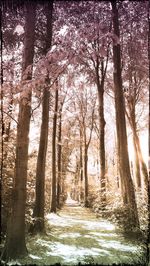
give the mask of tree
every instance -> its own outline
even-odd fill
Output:
[[[67,91],[66,91],[64,96],[60,95],[59,103],[58,120],[58,136],[57,153],[57,184],[57,207],[60,207],[61,202],[60,201],[61,192],[62,188],[61,186],[62,180],[62,115],[63,107],[65,102],[66,94],[67,96]]]
[[[56,181],[56,138],[57,124],[57,120],[58,104],[58,81],[56,82],[55,93],[55,104],[53,120],[53,125],[52,142],[52,189],[51,206],[50,211],[56,213],[57,202],[56,193],[57,182]]]
[[[3,183],[5,174],[5,168],[7,168],[7,158],[9,154],[9,150],[10,142],[9,143],[11,125],[12,119],[16,122],[14,118],[12,113],[13,101],[13,85],[15,82],[16,78],[14,74],[16,70],[16,65],[14,60],[15,58],[14,53],[18,48],[17,55],[20,60],[20,49],[18,49],[19,45],[18,35],[16,30],[14,30],[18,24],[20,22],[24,24],[24,18],[22,15],[22,11],[20,7],[19,12],[15,12],[15,8],[7,3],[2,3],[1,7],[3,11],[1,14],[2,19],[1,20],[1,49],[1,89],[1,137],[2,135],[1,142],[1,170],[2,190],[4,189]],[[4,201],[5,195],[4,191],[4,198],[2,193],[2,201]],[[6,219],[7,221],[7,214]]]
[[[84,176],[84,205],[86,207],[90,206],[89,205],[88,198],[88,190],[89,192],[88,185],[88,152],[89,146],[91,142],[93,129],[94,127],[95,112],[96,98],[94,94],[93,92],[92,94],[92,89],[86,89],[84,83],[81,82],[80,86],[79,84],[79,90],[76,92],[77,102],[74,102],[75,109],[75,113],[77,113],[76,117],[78,121],[80,134],[79,132],[80,138],[80,157],[79,162],[80,160],[79,167],[77,163],[77,171],[80,166],[84,169],[80,168],[81,173],[82,176],[80,176],[80,182]],[[82,151],[83,149],[83,153],[82,155]],[[79,111],[76,110],[79,109]],[[81,190],[80,193],[82,192]]]
[[[81,66],[81,70],[88,76],[88,80],[91,84],[95,84],[97,88],[98,100],[99,107],[98,111],[99,117],[99,140],[100,170],[101,202],[104,208],[106,201],[106,173],[105,138],[105,128],[106,122],[104,116],[104,96],[105,82],[108,62],[110,41],[108,37],[110,32],[111,28],[107,21],[105,19],[105,15],[101,18],[98,16],[93,18],[92,22],[83,23],[84,27],[79,30],[79,42],[78,53],[79,63]],[[102,8],[97,7],[100,13]],[[92,10],[91,13],[92,15],[94,10]],[[105,10],[105,3],[104,8]]]
[[[23,256],[27,255],[27,250],[25,240],[25,215],[26,193],[27,167],[28,159],[28,150],[29,138],[28,140],[30,122],[31,112],[31,98],[32,94],[31,89],[27,91],[23,90],[20,100],[17,131],[16,150],[16,157],[14,178],[13,191],[13,198],[12,205],[11,214],[8,225],[7,234],[5,245],[2,256],[2,259],[5,260],[14,259]],[[22,68],[22,84],[30,81],[32,77],[32,69],[34,53],[35,23],[36,11],[36,7],[34,2],[26,2],[25,4],[26,18],[25,29],[24,44],[24,48]]]
[[[113,25],[114,38],[113,45],[113,52],[114,74],[114,89],[115,97],[116,119],[117,141],[118,147],[119,165],[119,169],[121,181],[122,185],[123,199],[124,204],[129,206],[129,211],[132,216],[133,227],[134,226],[139,226],[139,222],[138,218],[137,207],[135,198],[135,194],[132,180],[130,170],[128,154],[127,143],[126,125],[125,116],[125,105],[124,101],[122,84],[121,65],[121,54],[119,41],[120,35],[119,25],[118,12],[116,1],[114,1],[110,3],[112,7]]]
[[[61,179],[62,177],[61,184],[61,193],[63,200],[66,196],[66,189],[65,184],[67,172],[70,166],[70,157],[72,153],[74,148],[74,144],[72,140],[73,136],[74,138],[74,134],[75,120],[73,119],[68,119],[65,121],[63,121],[62,126],[62,162],[62,174]]]
[[[86,121],[83,121],[83,130],[84,146],[84,173],[85,189],[84,202],[84,206],[87,207],[89,206],[88,199],[88,150],[91,140],[93,128],[94,120],[94,110],[95,106],[94,105],[92,111],[92,115],[91,119],[92,119],[90,127],[90,134],[89,139],[87,139],[86,126],[84,122]]]
[[[80,128],[80,164],[79,168],[80,170],[79,185],[80,190],[79,193],[79,198],[80,202],[84,200],[84,197],[82,189],[83,185],[83,129],[81,125]]]
[[[141,164],[141,169],[143,174],[145,187],[147,190],[148,180],[148,175],[147,168],[142,155],[141,147],[139,138],[137,130],[137,124],[136,120],[135,109],[136,97],[133,97],[129,91],[129,95],[126,95],[127,108],[128,108],[126,113],[130,124],[133,136],[133,140],[135,155],[135,160],[136,178],[136,184],[138,188],[141,188],[141,181],[140,166]],[[138,87],[134,86],[134,96],[137,92],[137,88]]]
[[[139,137],[139,133],[140,129],[138,120],[143,119],[140,109],[141,106],[144,110],[144,102],[146,98],[146,92],[145,88],[147,85],[147,55],[146,57],[147,49],[147,45],[146,41],[147,32],[145,29],[147,25],[146,16],[147,15],[143,16],[144,12],[146,15],[147,4],[146,4],[139,8],[139,3],[128,3],[128,7],[132,12],[132,17],[129,13],[124,12],[126,17],[129,21],[128,25],[123,29],[124,36],[123,41],[123,78],[124,82],[123,86],[126,105],[126,114],[132,131],[134,148],[135,156],[135,171],[136,185],[139,189],[141,187],[142,179],[141,174],[143,174],[144,183],[147,188],[148,175],[146,165],[143,159]],[[138,14],[138,19],[137,16],[137,9],[139,10]],[[137,26],[135,28],[135,22]],[[139,53],[140,50],[143,53]]]
[[[48,138],[48,134],[49,112],[49,105],[50,97],[49,78],[47,73],[46,88],[45,86],[43,90],[42,107],[42,119],[40,137],[38,156],[37,160],[36,177],[36,193],[35,204],[33,212],[34,222],[33,226],[31,226],[31,231],[38,232],[43,232],[45,228],[44,225],[44,219],[45,191],[45,171],[46,157]],[[44,8],[46,16],[46,34],[45,49],[45,53],[47,53],[51,46],[52,38],[52,17],[53,5],[53,1],[51,1],[46,4],[45,3],[45,8]]]
[[[57,151],[58,157],[57,159],[58,167],[57,184],[57,207],[60,207],[60,198],[61,188],[61,184],[62,168],[62,148],[61,144],[62,136],[62,103],[59,111],[59,116],[58,133],[58,140]]]
[[[105,151],[105,125],[106,123],[104,117],[104,96],[103,98],[104,92],[104,83],[106,74],[107,64],[107,62],[105,68],[104,67],[104,61],[103,59],[100,63],[98,59],[97,62],[95,69],[96,71],[96,81],[98,93],[99,109],[99,127],[100,137],[99,135],[100,143],[100,160],[101,172],[100,176],[101,186],[101,201],[104,206],[105,206],[106,202],[106,180],[105,176],[106,172],[106,168]],[[99,68],[101,64],[101,76],[100,78],[99,72]]]
[[[149,0],[148,9],[148,59],[149,75],[149,92],[150,90],[150,2]],[[149,140],[149,152],[148,150],[149,156],[149,161],[148,159],[149,166],[149,170],[148,187],[147,193],[148,197],[148,212],[149,214],[148,219],[150,222],[150,195],[149,197],[150,193],[150,137]],[[148,223],[148,228],[147,243],[149,243],[150,241],[150,223]],[[150,255],[150,248],[148,244],[147,246],[147,252],[148,256],[146,256],[150,259],[149,253]],[[150,135],[150,111],[149,113],[149,137]],[[150,103],[150,97],[149,99],[149,105]]]

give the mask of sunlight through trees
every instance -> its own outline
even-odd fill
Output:
[[[11,262],[25,264],[49,265],[59,263],[71,265],[81,263],[101,263],[105,265],[124,263],[144,265],[148,261],[149,214],[148,209],[149,195],[148,143],[149,111],[148,107],[149,99],[149,93],[147,89],[150,83],[149,71],[150,67],[149,37],[150,25],[148,1],[29,1],[6,1],[1,4],[2,15],[1,74],[1,227],[1,237],[2,263]]]

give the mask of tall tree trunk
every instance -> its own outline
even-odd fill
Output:
[[[59,123],[58,128],[58,147],[57,145],[58,149],[57,147],[58,155],[58,169],[57,184],[57,207],[60,207],[60,202],[61,186],[61,179],[62,171],[61,167],[62,169],[61,165],[62,161],[61,163],[62,159],[62,148],[61,144],[62,136],[62,114],[61,116],[62,109],[60,109]]]
[[[100,136],[100,174],[101,192],[101,203],[104,208],[106,204],[106,182],[105,173],[106,169],[105,160],[105,127],[104,110],[104,86],[103,81],[101,85],[98,82],[98,90],[99,108],[99,118]]]
[[[138,151],[137,143],[136,139],[137,131],[136,121],[135,108],[135,102],[131,96],[126,98],[127,99],[127,103],[128,111],[126,111],[126,114],[132,131],[133,139],[134,150],[135,158],[135,174],[136,184],[137,188],[141,188],[141,180],[140,163],[140,159]]]
[[[4,70],[2,66],[3,58],[3,51],[2,46],[3,48],[2,41],[2,17],[1,18],[1,23],[0,21],[1,29],[1,34],[0,32],[1,40],[1,49],[0,53],[1,57],[1,74],[0,79],[1,83],[0,98],[0,103],[1,101],[0,108],[1,115],[0,118],[0,127],[1,141],[0,141],[1,146],[0,150],[1,154],[0,160],[1,158],[0,167],[0,177],[1,183],[0,192],[0,196],[1,204],[3,199],[2,194],[3,196],[2,191],[3,187],[2,186],[4,178],[3,176],[4,164],[4,92],[2,88],[3,86],[4,81],[3,78]],[[3,230],[2,221],[2,204],[1,206],[1,230],[2,228],[1,234]],[[1,255],[4,257],[6,256]],[[2,16],[2,12],[1,15]]]
[[[47,76],[47,88],[44,88],[43,92],[42,107],[42,119],[40,135],[40,139],[38,155],[37,161],[36,174],[36,187],[35,200],[35,204],[33,212],[33,217],[35,218],[34,223],[31,227],[30,230],[32,232],[42,232],[45,230],[44,221],[44,216],[45,194],[45,177],[46,155],[47,151],[48,135],[49,113],[49,104],[50,98],[49,83],[49,79]],[[53,1],[49,1],[45,6],[46,18],[47,22],[46,23],[46,28],[47,32],[46,33],[45,50],[45,54],[51,46],[52,38],[52,17],[53,5]]]
[[[135,194],[132,180],[130,171],[129,162],[127,143],[126,125],[125,116],[125,104],[123,94],[122,82],[121,71],[121,57],[120,46],[119,42],[117,43],[113,42],[113,51],[114,73],[114,78],[115,100],[116,118],[117,138],[118,146],[119,164],[119,168],[122,185],[124,190],[123,193],[123,200],[124,204],[128,204],[130,213],[132,216],[132,221],[134,226],[139,226],[139,222],[136,202],[135,198]],[[120,38],[119,23],[118,16],[118,12],[116,4],[116,1],[111,1],[112,9],[114,34],[118,37],[118,40]]]
[[[42,102],[42,120],[40,138],[39,148],[37,162],[36,175],[36,179],[35,204],[33,212],[33,217],[35,218],[34,223],[29,230],[33,233],[42,232],[44,231],[44,213],[45,197],[44,192],[45,194],[45,173],[46,153],[47,149],[48,131],[49,111],[49,88],[46,89],[48,90],[44,89],[44,90]]]
[[[88,149],[85,143],[84,152],[84,174],[85,188],[84,204],[85,207],[88,207],[89,203],[88,202],[88,173],[87,169],[88,165]]]
[[[117,145],[117,139],[115,135],[115,149],[116,163],[116,180],[117,178],[116,182],[117,180],[117,186],[119,190],[120,187],[120,183],[119,168],[119,159]]]
[[[80,133],[82,138],[82,133],[83,135],[83,139],[84,151],[84,164],[83,162],[84,170],[84,205],[85,207],[89,207],[89,203],[88,196],[89,192],[88,175],[88,151],[92,136],[92,133],[94,125],[94,116],[95,102],[92,109],[92,110],[90,126],[90,134],[88,139],[87,140],[87,135],[86,128],[87,130],[86,119],[86,113],[81,113],[82,117],[82,121],[81,128],[80,127],[81,132]],[[86,109],[87,107],[87,101],[86,103]],[[83,101],[82,103],[84,103]],[[83,133],[82,132],[83,129]]]
[[[87,207],[89,206],[88,197],[88,151],[90,140],[89,141],[87,144],[86,128],[85,119],[83,122],[83,130],[84,146],[84,153],[83,157],[84,161],[83,160],[84,173],[83,171],[84,175],[84,206]]]
[[[101,78],[100,80],[99,69],[99,62],[97,59],[96,76],[96,82],[98,94],[99,112],[99,131],[100,149],[100,179],[101,193],[100,198],[101,196],[101,203],[102,207],[105,207],[106,203],[106,179],[105,175],[106,169],[105,150],[105,125],[106,123],[104,117],[104,81],[106,72],[106,68],[104,71],[104,63],[102,59],[101,64]]]
[[[52,194],[51,203],[51,207],[50,211],[56,213],[56,206],[57,202],[56,195],[56,138],[57,124],[57,120],[58,104],[58,83],[56,84],[55,99],[55,107],[53,121],[53,129],[52,146]]]
[[[148,201],[148,221],[150,221],[150,112],[149,113],[149,133],[148,131],[149,136],[148,147],[149,145],[148,156],[149,154],[148,163],[148,187],[147,191]],[[150,2],[149,0],[148,9],[148,56],[149,72],[149,92],[150,90]],[[150,245],[148,243],[150,243],[150,222],[148,224],[147,237],[147,258],[149,258],[150,260]],[[150,93],[149,95],[149,106],[150,104]]]
[[[31,99],[31,90],[25,98],[20,99],[19,112],[17,132],[16,149],[15,176],[14,174],[13,200],[12,205],[11,215],[8,226],[6,240],[4,250],[2,255],[2,259],[6,260],[18,258],[27,254],[27,250],[25,240],[25,215],[26,193],[27,170],[28,156],[29,132],[31,109],[31,105],[30,107]],[[30,72],[28,69],[28,74],[24,75],[24,73],[28,66],[32,66],[33,62],[34,50],[35,22],[36,11],[35,10],[35,2],[25,2],[26,12],[25,32],[24,41],[24,50],[23,57],[22,76],[22,80],[30,80],[32,77],[32,69]]]
[[[80,125],[80,171],[79,186],[79,191],[80,189],[79,194],[79,201],[82,202],[84,198],[83,193],[83,135],[82,130]]]

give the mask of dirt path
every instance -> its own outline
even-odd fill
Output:
[[[115,225],[107,221],[96,218],[94,213],[92,213],[88,208],[83,208],[73,201],[69,200],[64,207],[57,215],[52,213],[47,215],[48,231],[47,236],[37,236],[28,240],[28,250],[30,251],[29,258],[25,262],[25,264],[47,265],[52,265],[59,262],[62,265],[76,265],[80,262],[83,264],[88,264],[111,265],[114,263],[118,264],[122,263],[126,264],[135,265],[143,255],[143,250],[139,243],[128,241],[120,234],[116,230]],[[141,263],[137,265],[142,265]]]

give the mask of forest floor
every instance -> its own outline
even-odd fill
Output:
[[[81,263],[80,265],[93,265],[97,263],[99,265],[112,265],[113,263],[118,265],[123,264],[136,265],[145,265],[144,260],[144,253],[143,244],[134,239],[126,239],[124,235],[118,232],[114,224],[108,221],[97,218],[95,214],[90,209],[79,206],[78,203],[70,199],[69,198],[63,208],[56,214],[52,213],[47,215],[47,235],[35,235],[37,236],[27,238],[27,247],[30,255],[25,259],[14,262],[10,262],[9,265],[12,265],[16,263],[19,265],[53,265],[57,263],[61,265],[77,265]]]

